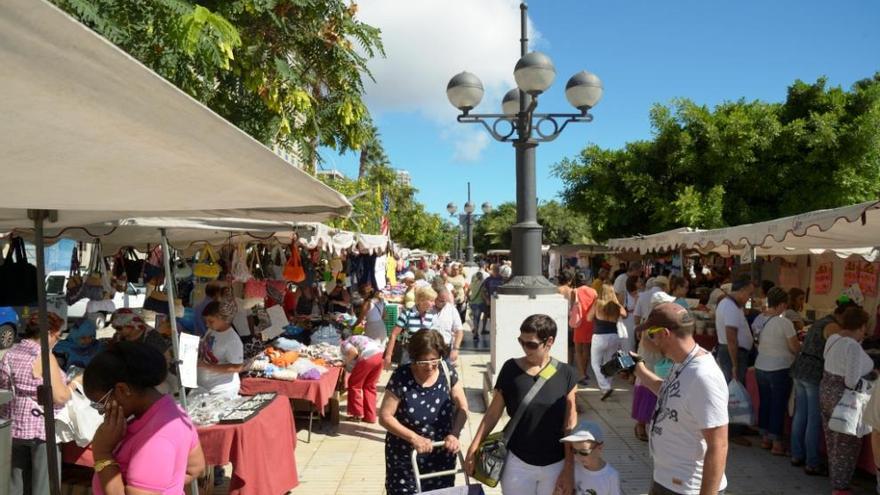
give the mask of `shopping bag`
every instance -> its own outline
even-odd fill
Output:
[[[577,295],[576,288],[572,293],[573,300],[569,309],[568,320],[568,326],[571,328],[576,328],[580,326],[581,320],[581,315],[580,306]]]
[[[617,332],[619,339],[624,340],[628,339],[628,330],[625,324],[622,319],[619,319],[616,324]]]
[[[870,388],[870,383],[865,380],[860,380],[854,389],[845,389],[843,395],[834,408],[828,424],[829,429],[836,432],[859,437],[862,437],[870,433],[872,428],[864,422],[865,409],[870,399],[870,393],[868,393]]]
[[[729,393],[729,401],[728,406],[729,424],[753,425],[752,419],[753,415],[751,401],[747,391],[745,387],[735,379],[728,383]]]

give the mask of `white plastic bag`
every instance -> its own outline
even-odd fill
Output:
[[[729,401],[728,406],[729,424],[753,425],[753,412],[750,398],[745,387],[735,379],[728,383],[729,393]]]
[[[622,319],[619,319],[616,324],[618,337],[622,340],[626,340],[629,338],[628,334],[628,330],[625,324]]]
[[[864,415],[866,407],[870,399],[870,383],[864,380],[860,380],[854,389],[845,389],[841,398],[833,410],[828,425],[829,429],[836,432],[859,437],[862,437],[871,432],[871,427],[864,422]]]

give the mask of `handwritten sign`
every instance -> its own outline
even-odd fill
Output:
[[[863,295],[866,297],[874,297],[877,295],[878,283],[878,263],[862,262],[859,268],[859,273],[858,282]]]
[[[846,260],[844,264],[844,288],[849,287],[855,284],[859,283],[860,261],[858,260]]]
[[[828,294],[831,290],[833,278],[833,266],[831,262],[825,262],[818,265],[815,274],[813,288],[813,293],[818,294]]]

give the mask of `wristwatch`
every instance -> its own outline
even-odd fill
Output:
[[[118,464],[115,460],[111,458],[112,459],[107,459],[103,460],[95,461],[94,468],[94,473],[99,473],[105,469],[111,466],[118,466]]]

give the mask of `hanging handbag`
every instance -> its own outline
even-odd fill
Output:
[[[83,279],[80,273],[81,262],[79,256],[80,249],[75,245],[72,252],[70,268],[65,291],[65,301],[68,305],[72,305],[83,298],[82,294],[83,284]]]
[[[37,299],[37,268],[28,262],[24,240],[19,237],[14,237],[11,242],[5,261],[0,268],[0,306],[24,306],[36,303]]]
[[[174,279],[177,281],[182,281],[190,279],[193,275],[193,271],[191,267],[183,257],[178,253],[174,257],[173,267]]]
[[[96,240],[93,247],[87,276],[86,276],[81,295],[82,297],[91,301],[100,301],[109,298],[115,291],[111,281],[110,270],[103,257],[103,252],[100,240]]]
[[[212,247],[208,244],[206,244],[202,251],[199,253],[197,262],[193,266],[192,271],[194,276],[202,279],[215,280],[219,277],[221,268],[217,260],[217,256]]]
[[[293,239],[291,247],[291,254],[284,269],[283,276],[285,280],[295,283],[302,283],[306,278],[304,268],[302,263],[300,250],[295,239]]]
[[[235,248],[230,269],[233,281],[243,283],[253,278],[247,262],[247,246],[243,243],[238,243]]]
[[[511,420],[502,431],[490,434],[480,444],[475,457],[475,463],[474,478],[490,487],[495,487],[500,482],[508,453],[507,446],[519,422],[530,404],[544,385],[557,371],[559,363],[555,358],[551,358],[550,362],[538,375],[538,379],[530,389],[518,407]]]
[[[146,283],[154,282],[164,276],[164,259],[161,245],[157,245],[151,250],[143,269],[143,282]]]
[[[252,252],[250,264],[250,270],[251,278],[246,281],[244,285],[244,298],[254,300],[258,299],[261,305],[267,296],[267,284],[265,277],[261,255],[261,246],[255,246]]]
[[[284,270],[287,262],[287,258],[284,247],[279,243],[272,248],[270,255],[271,259],[270,268],[271,273],[270,278],[277,280],[284,280]]]

